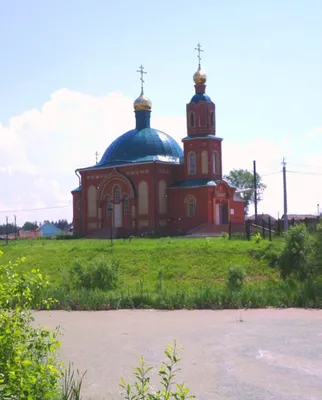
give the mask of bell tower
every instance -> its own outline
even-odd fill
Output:
[[[184,144],[184,152],[186,172],[186,179],[203,179],[222,180],[221,138],[216,137],[216,124],[215,105],[206,93],[206,87],[207,75],[201,66],[201,52],[204,52],[199,42],[196,48],[198,55],[198,69],[193,76],[195,93],[186,107],[187,129],[187,137],[182,140]]]

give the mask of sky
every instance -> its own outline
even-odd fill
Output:
[[[196,44],[200,42],[204,50],[201,63],[208,75],[207,91],[216,105],[217,136],[223,138],[223,162],[224,174],[235,168],[252,169],[254,159],[267,187],[258,210],[276,216],[283,214],[283,200],[281,162],[285,156],[287,167],[288,213],[317,213],[317,204],[322,204],[322,0],[272,0],[268,2],[252,0],[205,0],[198,2],[187,0],[145,2],[97,0],[57,0],[53,2],[38,0],[0,0],[0,224],[4,223],[7,215],[11,223],[15,214],[19,225],[28,220],[34,221],[72,219],[71,190],[79,185],[74,169],[95,164],[95,151],[101,155],[116,137],[134,127],[133,102],[140,92],[138,68],[142,63],[147,70],[145,92],[153,102],[151,121],[153,127],[167,132],[179,142],[186,134],[185,107],[194,93],[192,77],[197,68]]]

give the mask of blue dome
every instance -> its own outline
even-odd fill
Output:
[[[198,93],[196,94],[192,97],[191,102],[198,103],[202,101],[207,102],[207,103],[211,102],[211,100],[209,96],[205,94]]]
[[[140,130],[134,129],[127,132],[119,137],[108,147],[99,163],[95,166],[108,166],[144,162],[161,161],[165,162],[178,163],[183,156],[183,152],[180,146],[175,140],[165,133],[151,128],[145,128]]]

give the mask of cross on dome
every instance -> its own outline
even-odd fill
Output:
[[[199,67],[200,69],[201,67],[201,55],[200,53],[205,51],[201,48],[201,46],[199,42],[197,46],[195,49],[198,53],[197,58],[198,56],[199,63],[198,61]]]
[[[144,69],[143,65],[141,65],[137,71],[138,72],[140,73],[141,77],[140,76],[141,86],[141,92],[140,96],[136,99],[134,103],[134,107],[135,111],[151,111],[152,104],[149,98],[144,95],[144,82],[145,82],[143,78],[145,73],[146,75],[147,73]]]
[[[206,83],[207,77],[206,72],[201,69],[201,52],[205,51],[201,48],[201,46],[199,42],[197,46],[195,49],[198,53],[197,58],[198,56],[198,69],[196,73],[194,74],[193,79],[196,85],[203,85]]]
[[[140,81],[141,79],[141,95],[145,94],[144,93],[144,82],[145,82],[143,78],[144,74],[146,74],[148,73],[144,71],[144,68],[142,64],[137,71],[138,72],[141,74]]]

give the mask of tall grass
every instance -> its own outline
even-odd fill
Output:
[[[309,283],[298,283],[293,281],[279,282],[272,281],[263,283],[246,283],[239,291],[232,291],[223,286],[203,286],[191,288],[164,288],[158,291],[143,289],[138,291],[124,288],[117,291],[85,290],[70,291],[63,288],[56,288],[50,291],[50,295],[59,301],[55,307],[59,309],[78,310],[106,310],[129,309],[139,309],[148,308],[173,310],[178,309],[214,309],[256,308],[275,307],[281,308],[292,307],[299,307],[322,308],[322,279]]]

